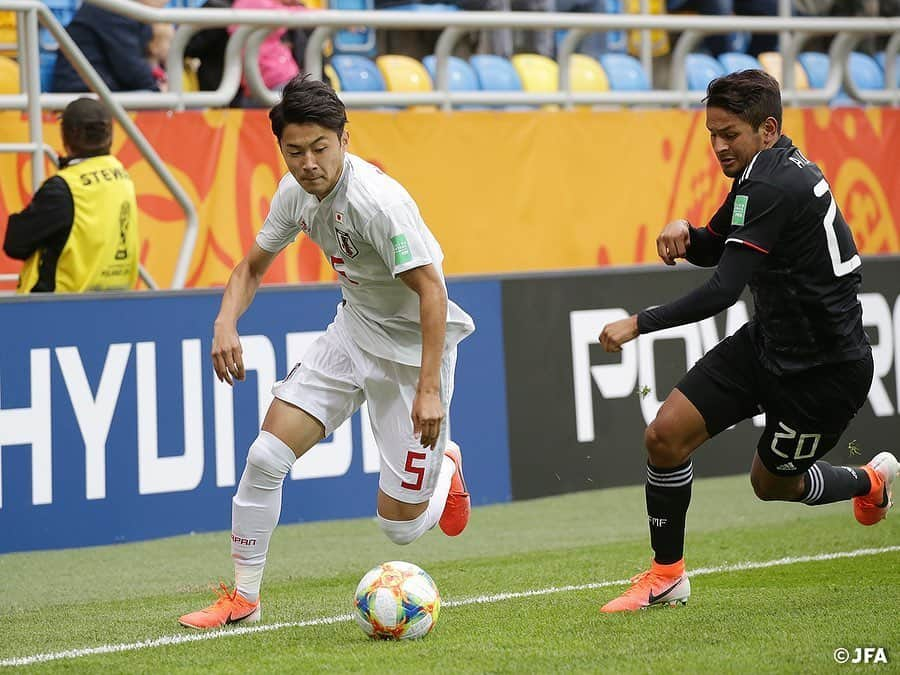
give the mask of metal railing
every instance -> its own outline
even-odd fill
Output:
[[[740,31],[754,33],[779,33],[782,37],[784,100],[789,103],[823,104],[832,99],[843,85],[849,95],[865,103],[900,103],[894,72],[894,58],[900,46],[900,18],[741,17],[738,25],[733,17],[525,12],[452,12],[444,13],[312,10],[300,13],[271,10],[200,9],[158,9],[127,0],[86,0],[96,5],[142,22],[163,22],[179,24],[169,53],[170,91],[162,93],[144,92],[115,93],[112,98],[126,107],[180,109],[227,105],[237,93],[242,72],[253,95],[265,104],[275,104],[278,95],[264,87],[256,56],[256,48],[266,33],[276,28],[314,28],[306,47],[305,68],[313,77],[322,78],[324,44],[337,29],[363,25],[377,29],[442,30],[436,49],[436,91],[419,93],[375,92],[340,92],[349,107],[403,106],[429,104],[450,108],[461,105],[532,105],[555,104],[568,108],[578,105],[697,105],[704,93],[687,90],[684,58],[702,36]],[[448,57],[460,36],[470,31],[497,28],[530,29],[567,29],[569,33],[559,48],[559,91],[550,93],[471,91],[449,91]],[[654,28],[682,33],[674,48],[669,89],[638,92],[572,92],[568,58],[583,37],[592,32],[615,30],[650,31]],[[222,83],[215,92],[185,92],[181,80],[185,45],[198,29],[240,25],[228,42]],[[886,50],[886,88],[882,91],[860,91],[848,76],[847,58],[855,43],[870,35],[892,35]],[[830,73],[823,89],[797,90],[793,79],[798,46],[811,36],[839,36],[832,44]],[[70,102],[73,94],[41,94],[41,107],[58,109]],[[0,108],[25,108],[28,96],[0,96]],[[0,0],[0,7],[26,0]]]
[[[258,63],[257,50],[265,35],[277,27],[313,29],[305,53],[305,67],[312,77],[322,79],[324,46],[336,30],[361,25],[377,29],[441,30],[436,47],[435,91],[419,93],[381,92],[340,92],[348,107],[436,105],[448,110],[460,105],[559,105],[567,109],[579,105],[657,105],[690,107],[699,104],[705,92],[688,90],[684,59],[704,36],[734,32],[779,33],[783,65],[783,98],[787,104],[825,104],[837,95],[842,86],[850,96],[864,103],[900,105],[900,90],[897,86],[895,58],[900,48],[900,18],[741,17],[738,25],[733,17],[527,12],[453,12],[443,13],[313,10],[299,13],[270,10],[199,9],[159,9],[127,0],[85,0],[107,10],[146,23],[162,22],[178,24],[168,58],[169,92],[111,92],[49,10],[37,0],[0,0],[0,10],[17,11],[22,94],[0,95],[0,109],[28,111],[30,143],[15,145],[18,152],[32,152],[32,179],[36,187],[43,178],[41,109],[61,109],[80,94],[40,93],[37,24],[47,28],[86,83],[111,107],[114,116],[186,213],[187,225],[171,288],[183,288],[196,241],[198,224],[194,205],[126,113],[124,108],[179,109],[226,106],[235,98],[243,75],[252,94],[263,103],[273,105],[279,96],[265,87]],[[558,48],[559,79],[557,92],[449,91],[449,58],[459,37],[472,30],[508,29],[564,29],[569,32]],[[652,82],[652,63],[647,46],[650,29],[681,33],[672,53],[669,90],[585,92],[573,92],[568,60],[586,34],[612,30],[639,30],[643,36],[642,62]],[[191,36],[200,29],[238,25],[227,43],[222,80],[215,91],[184,91],[181,75],[184,67],[184,51]],[[884,91],[860,90],[849,76],[848,59],[854,45],[870,35],[890,35],[886,49]],[[835,36],[830,48],[830,70],[823,89],[796,89],[793,70],[801,47],[811,36]],[[789,0],[779,0],[782,14],[788,12]]]
[[[120,102],[114,98],[111,91],[61,25],[45,5],[35,0],[0,0],[0,10],[16,12],[20,82],[24,94],[0,96],[0,109],[26,109],[29,127],[29,142],[25,144],[11,144],[5,147],[0,146],[0,151],[32,152],[32,187],[35,191],[44,179],[42,109],[54,107],[45,104],[44,95],[40,91],[40,69],[38,45],[38,23],[47,28],[58,42],[60,52],[66,56],[84,81],[110,108],[113,116],[185,212],[186,228],[171,286],[176,289],[184,287],[199,228],[196,209],[185,191],[129,116]],[[154,289],[158,286],[143,265],[139,265],[140,277],[150,289]],[[80,95],[68,96],[69,102]]]

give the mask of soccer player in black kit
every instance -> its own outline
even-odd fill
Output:
[[[691,592],[683,558],[685,519],[691,496],[693,451],[706,441],[737,422],[766,411],[766,427],[758,443],[749,478],[759,499],[793,501],[816,505],[852,499],[856,519],[865,526],[880,522],[890,506],[890,487],[900,467],[893,454],[883,451],[863,467],[836,467],[820,459],[834,446],[867,397],[873,374],[873,360],[858,299],[861,261],[850,231],[821,172],[781,131],[782,107],[778,81],[760,70],[747,70],[712,80],[706,93],[706,123],[714,151],[726,176],[735,179],[731,191],[706,228],[695,228],[682,219],[667,224],[657,240],[659,256],[671,266],[677,258],[717,270],[707,282],[680,299],[605,326],[599,340],[607,352],[620,351],[622,345],[641,334],[710,318],[735,303],[748,283],[755,301],[754,318],[704,356],[677,384],[644,434],[648,456],[646,498],[653,558],[650,570],[636,576],[627,592],[603,606],[601,612],[633,611],[655,605],[685,604]]]

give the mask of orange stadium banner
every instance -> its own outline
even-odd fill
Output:
[[[449,275],[553,270],[656,262],[655,237],[664,222],[681,216],[703,224],[722,201],[729,187],[710,149],[702,110],[688,111],[578,111],[352,112],[350,116],[351,151],[380,166],[409,189],[446,252],[445,269]],[[222,286],[263,223],[271,196],[284,169],[264,110],[213,110],[202,112],[140,112],[133,118],[198,207],[200,231],[187,282],[190,287]],[[822,168],[864,254],[900,253],[900,109],[787,109],[783,129]],[[136,181],[140,214],[141,260],[162,288],[170,286],[184,230],[184,214],[131,142],[117,128],[113,149]],[[301,235],[268,272],[266,283],[331,281],[337,277],[315,246]],[[0,155],[0,236],[5,230],[8,214],[23,209],[30,197],[30,156]],[[27,121],[19,112],[0,113],[0,143],[27,139]],[[56,118],[48,115],[44,121],[45,138],[53,147],[61,148]],[[20,264],[0,254],[0,273],[18,272]]]

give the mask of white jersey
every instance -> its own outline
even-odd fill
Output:
[[[271,202],[269,214],[255,241],[261,248],[272,253],[280,251],[303,232],[319,246],[338,273],[345,303],[337,310],[353,340],[364,350],[378,357],[409,365],[420,366],[422,338],[418,295],[396,277],[402,272],[429,264],[434,265],[443,283],[442,262],[444,252],[425,224],[413,199],[400,184],[366,161],[347,152],[340,180],[323,201],[304,191],[289,172],[283,177]],[[453,302],[448,300],[445,347],[446,352],[474,330],[472,318]]]

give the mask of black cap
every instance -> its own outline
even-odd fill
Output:
[[[83,97],[70,102],[64,110],[61,118],[63,126],[68,129],[83,128],[90,125],[97,124],[111,125],[112,121],[111,113],[103,103],[92,98]]]
[[[101,155],[109,152],[112,140],[112,117],[110,112],[104,104],[92,98],[83,97],[69,103],[63,112],[61,119],[61,127],[63,140],[69,148],[73,157],[85,157]]]

